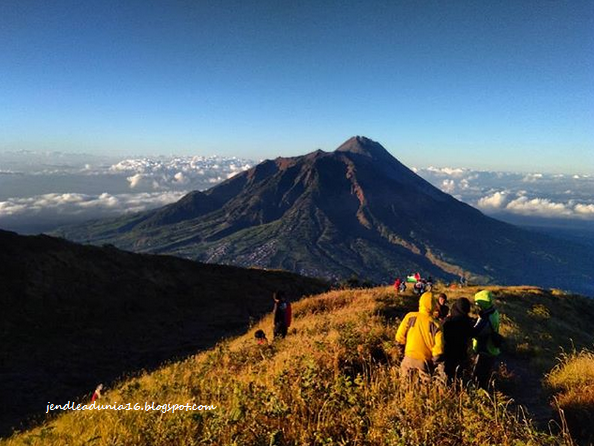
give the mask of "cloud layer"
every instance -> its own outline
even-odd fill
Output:
[[[151,187],[156,190],[179,188],[201,189],[218,183],[233,176],[242,171],[249,169],[254,164],[252,161],[233,158],[191,156],[189,157],[159,158],[154,159],[146,158],[126,159],[113,165],[108,169],[112,173],[119,174],[123,173],[127,175],[127,180],[132,190],[140,186]]]
[[[60,226],[97,218],[111,217],[161,206],[177,200],[189,190],[204,190],[254,165],[254,161],[233,157],[176,156],[134,157],[123,159],[54,153],[0,153],[0,227],[21,232],[36,232],[50,230]],[[490,215],[501,216],[505,215],[571,220],[587,223],[594,222],[594,176],[533,173],[516,173],[484,171],[450,167],[412,169],[438,188]]]
[[[170,203],[182,197],[187,192],[172,191],[162,192],[112,195],[108,193],[103,193],[97,196],[75,193],[66,193],[62,194],[52,193],[26,198],[12,198],[0,203],[0,216],[12,216],[26,213],[38,215],[45,214],[69,214],[74,215],[93,210],[103,213],[110,212],[117,214],[143,211],[150,207],[159,206]]]
[[[78,193],[52,193],[26,198],[13,198],[0,202],[0,227],[24,232],[52,230],[57,226],[78,223],[92,219],[114,217],[129,213],[134,213],[162,206],[179,200],[186,192],[182,191],[167,191],[163,192],[141,193],[130,193],[113,195],[108,193],[103,193],[99,195],[90,195]]]
[[[476,171],[470,169],[429,167],[422,169],[413,169],[421,176],[445,192],[489,214],[495,215],[504,213],[531,217],[585,220],[594,220],[594,176],[586,175],[570,175],[538,173],[520,173]]]

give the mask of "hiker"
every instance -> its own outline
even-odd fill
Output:
[[[421,281],[421,276],[419,272],[416,272],[414,275],[414,277],[417,282]]]
[[[292,314],[291,313],[291,307],[290,303],[286,302],[283,291],[278,291],[273,294],[273,299],[275,303],[274,308],[274,339],[280,337],[284,338],[287,334],[288,329],[291,323]]]
[[[418,280],[415,284],[414,282],[413,290],[414,294],[419,296],[423,294],[425,291],[425,286],[423,282],[419,281]]]
[[[445,320],[449,313],[449,307],[447,304],[447,295],[444,293],[439,293],[436,305],[434,312],[434,318],[443,324]]]
[[[474,327],[473,342],[473,349],[477,356],[474,367],[473,376],[476,380],[480,388],[487,389],[491,376],[493,367],[496,359],[500,352],[501,337],[499,334],[500,316],[498,311],[494,306],[492,293],[487,290],[483,290],[475,294],[474,298],[475,304],[480,308],[479,318]]]
[[[446,319],[442,326],[443,336],[443,344],[445,367],[445,372],[449,382],[451,383],[463,377],[465,372],[469,367],[469,352],[472,338],[474,331],[474,321],[469,315],[471,304],[467,298],[461,297],[455,301],[451,309],[451,313]]]
[[[427,292],[422,295],[419,300],[419,312],[409,312],[398,327],[396,338],[397,343],[404,347],[404,357],[401,363],[400,373],[403,378],[407,379],[414,373],[418,373],[422,381],[428,381],[436,366],[442,359],[442,334],[440,324],[432,317],[433,303],[433,293]]]
[[[401,286],[403,282],[401,278],[399,277],[395,280],[394,285],[394,286],[396,294],[397,294],[400,292]]]
[[[404,293],[405,292],[407,288],[406,281],[403,280],[400,285],[399,287],[399,291],[402,293]]]
[[[96,388],[92,396],[91,401],[92,403],[101,398],[101,392],[103,389],[103,384],[99,384]]]
[[[258,345],[268,345],[268,340],[264,331],[260,329],[255,332],[255,338]]]

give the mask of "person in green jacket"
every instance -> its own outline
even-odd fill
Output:
[[[499,338],[500,315],[494,304],[493,294],[487,290],[483,290],[475,294],[474,299],[475,303],[479,308],[479,318],[474,327],[473,344],[473,349],[476,354],[476,358],[473,372],[473,376],[480,388],[487,389],[496,359],[500,354],[500,349],[497,341]]]

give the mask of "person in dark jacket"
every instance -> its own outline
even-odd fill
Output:
[[[274,339],[279,337],[284,338],[286,335],[291,322],[291,308],[290,303],[286,302],[283,291],[278,291],[273,294],[273,299],[275,303],[273,312],[274,318]]]
[[[450,383],[457,379],[462,378],[465,370],[469,369],[469,353],[472,337],[474,333],[474,320],[469,315],[471,304],[467,298],[463,297],[455,301],[451,309],[451,313],[446,319],[442,326],[443,333],[445,368],[445,372]]]
[[[447,304],[447,295],[444,293],[440,293],[438,296],[436,306],[434,312],[434,318],[440,322],[440,324],[444,322],[449,313],[449,307]]]

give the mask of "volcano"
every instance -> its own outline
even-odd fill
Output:
[[[528,231],[486,216],[476,209],[435,188],[393,157],[382,145],[365,137],[357,136],[349,139],[333,152],[316,151],[303,156],[268,160],[208,190],[191,192],[177,202],[155,210],[111,220],[98,221],[61,230],[58,234],[75,241],[99,244],[107,243],[136,252],[169,254],[205,262],[287,270],[310,276],[339,280],[354,276],[382,283],[414,271],[446,280],[463,276],[471,282],[556,287],[593,294],[594,255],[582,246]]]

